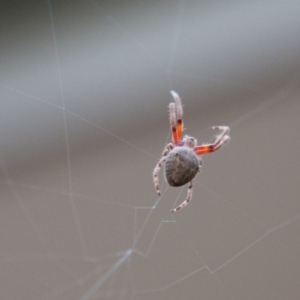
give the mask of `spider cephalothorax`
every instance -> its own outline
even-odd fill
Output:
[[[172,210],[172,213],[186,206],[192,198],[192,180],[201,169],[202,165],[202,160],[200,156],[216,151],[226,142],[230,140],[229,133],[230,129],[226,126],[215,126],[211,128],[219,130],[222,132],[216,137],[215,143],[197,146],[197,140],[191,136],[185,135],[182,139],[183,123],[183,111],[181,101],[179,96],[176,92],[171,91],[175,103],[169,103],[170,120],[170,124],[172,132],[172,142],[167,145],[164,150],[161,158],[154,169],[153,174],[154,185],[155,185],[158,195],[160,195],[158,176],[162,164],[165,164],[165,176],[167,181],[170,186],[181,186],[189,182],[188,192],[186,200],[179,206]]]

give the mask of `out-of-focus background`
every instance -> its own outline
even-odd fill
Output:
[[[67,1],[49,0],[45,1],[9,1],[1,3],[0,16],[0,206],[0,283],[1,299],[120,299],[124,300],[151,299],[256,299],[300,299],[300,203],[299,199],[300,137],[300,5],[299,1],[105,1],[89,0]],[[169,212],[184,200],[188,188],[170,188],[160,176],[162,196],[157,199],[151,173],[170,137],[167,106],[172,99],[170,89],[179,92],[184,105],[184,120],[187,134],[195,136],[200,144],[213,141],[216,133],[210,129],[214,125],[230,125],[232,140],[222,150],[204,157],[204,168],[194,181],[193,202],[175,214]]]

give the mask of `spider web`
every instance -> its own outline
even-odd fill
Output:
[[[1,11],[2,37],[0,90],[1,96],[1,143],[0,147],[1,205],[0,231],[1,293],[3,299],[200,299],[299,299],[300,257],[299,153],[300,77],[299,53],[299,2],[290,0],[284,4],[278,1],[236,2],[174,1],[140,2],[85,1],[67,2],[49,0],[38,3],[29,1],[4,5]],[[151,173],[170,137],[167,112],[171,88],[179,93],[183,101],[186,132],[197,138],[199,143],[213,141],[214,133],[209,127],[215,125],[230,125],[232,141],[219,152],[204,157],[204,168],[194,181],[193,200],[187,207],[174,214],[169,211],[184,200],[188,188],[169,188],[160,177],[162,196],[158,199],[151,179]]]

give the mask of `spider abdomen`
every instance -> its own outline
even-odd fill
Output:
[[[183,146],[177,146],[168,153],[165,163],[165,176],[167,181],[170,186],[181,186],[191,181],[195,177],[199,170],[199,161],[195,153],[191,148]]]

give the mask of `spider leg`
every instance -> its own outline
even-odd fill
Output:
[[[199,164],[199,168],[198,172],[200,172],[202,168],[203,164],[202,158],[200,157],[198,157]]]
[[[156,189],[158,196],[162,195],[160,193],[159,184],[158,175],[162,165],[166,160],[166,156],[163,156],[159,161],[155,167],[153,171],[153,179],[154,185]]]
[[[192,191],[193,185],[192,181],[190,181],[188,189],[187,197],[185,201],[180,205],[171,211],[172,213],[175,212],[180,209],[184,207],[189,203],[192,198]],[[199,162],[199,168],[198,172],[200,172],[202,167],[202,160],[199,156],[198,160]]]
[[[162,154],[162,157],[167,155],[169,151],[173,149],[174,147],[173,143],[169,143],[169,145],[168,143],[164,150]]]
[[[171,211],[172,213],[178,211],[178,210],[183,208],[188,205],[188,204],[192,198],[192,191],[193,185],[192,181],[190,181],[187,194],[187,197],[185,201],[177,207]]]
[[[170,125],[172,133],[172,139],[174,144],[177,145],[179,141],[177,136],[176,119],[175,105],[174,103],[170,103],[169,106],[169,111]]]
[[[178,142],[181,141],[182,137],[183,125],[183,110],[181,100],[178,94],[174,91],[170,91],[170,92],[173,97],[175,103],[177,119],[177,138]]]
[[[221,148],[221,146],[230,140],[230,136],[228,134],[230,130],[230,128],[226,126],[215,126],[211,128],[214,129],[222,130],[221,131],[220,135],[218,135],[215,142],[211,144],[207,144],[195,147],[194,150],[195,151],[197,155],[201,155],[208,154],[212,152],[214,152]]]

